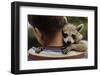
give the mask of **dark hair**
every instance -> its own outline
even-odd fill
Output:
[[[37,15],[28,15],[28,20],[30,24],[34,27],[37,27],[40,31],[45,33],[47,35],[45,36],[52,37],[56,34],[54,33],[58,33],[56,32],[60,30],[61,29],[62,29],[66,22],[65,21],[65,20],[63,16],[51,16]]]

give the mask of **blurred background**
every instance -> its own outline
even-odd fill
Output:
[[[82,36],[83,34],[83,39],[85,40],[89,39],[87,38],[88,36],[88,32],[87,34],[88,28],[88,18],[86,17],[76,17],[70,16],[66,16],[67,19],[69,23],[71,23],[75,25],[76,26],[78,26],[80,24],[84,24],[84,27],[82,31],[81,32]],[[40,46],[41,46],[38,42],[35,36],[34,35],[32,28],[30,24],[28,24],[28,49],[29,49],[33,46],[37,47]]]

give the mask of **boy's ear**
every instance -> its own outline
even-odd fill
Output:
[[[39,29],[35,27],[34,30],[39,37],[41,38],[42,34],[39,30]]]
[[[76,29],[77,29],[78,32],[81,32],[84,27],[84,24],[79,24]]]

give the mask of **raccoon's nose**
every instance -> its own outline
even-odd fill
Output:
[[[70,45],[71,43],[71,41],[69,41],[66,43]]]

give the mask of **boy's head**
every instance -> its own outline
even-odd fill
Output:
[[[62,29],[66,22],[63,16],[48,16],[34,15],[28,15],[28,20],[31,25],[32,25],[34,32],[35,30],[36,36],[37,38],[40,43],[44,45],[44,42],[46,44],[50,42],[50,39],[51,41],[54,37],[55,39],[56,34],[62,31]]]

